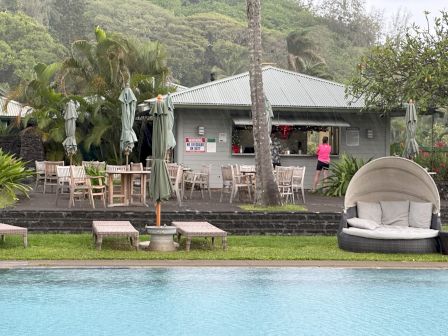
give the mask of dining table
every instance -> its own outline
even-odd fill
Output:
[[[108,191],[108,198],[107,205],[108,207],[125,206],[149,206],[146,202],[146,186],[148,178],[152,171],[147,170],[131,170],[109,171],[106,170]],[[133,184],[134,178],[140,178],[139,192],[134,193],[134,186]],[[116,175],[120,175],[120,190],[116,191],[114,187],[114,182]],[[120,199],[120,202],[114,202],[116,198]]]

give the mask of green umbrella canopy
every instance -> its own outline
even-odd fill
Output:
[[[170,148],[168,143],[169,125],[169,116],[168,107],[162,99],[158,99],[151,109],[151,114],[153,118],[152,149],[153,158],[149,190],[151,198],[157,202],[169,199],[172,193],[172,187],[165,161],[165,157],[167,149]]]
[[[406,111],[405,121],[406,127],[406,140],[404,150],[402,156],[408,158],[413,158],[418,154],[419,148],[418,144],[415,139],[416,135],[417,121],[417,114],[415,104],[411,101],[408,105]]]
[[[131,152],[137,139],[136,135],[133,129],[133,125],[135,117],[135,113],[136,105],[137,100],[130,87],[126,86],[120,94],[119,99],[122,104],[122,113],[121,117],[122,123],[122,131],[120,141],[120,149],[123,151],[128,153]]]
[[[78,113],[77,108],[79,107],[79,103],[72,100],[66,103],[64,112],[65,126],[66,138],[62,143],[64,147],[66,153],[70,156],[74,155],[77,151],[77,145],[75,136],[76,126],[76,121],[78,117]]]

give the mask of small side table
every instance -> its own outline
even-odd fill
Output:
[[[445,255],[448,255],[448,232],[439,231],[439,236],[438,236],[441,249],[441,253]]]

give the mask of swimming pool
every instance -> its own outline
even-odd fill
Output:
[[[157,268],[153,269],[32,269],[0,271],[0,335],[17,336],[32,335],[63,336],[107,335],[339,335],[447,335],[448,328],[444,320],[448,307],[448,270],[377,270],[355,269],[276,268]]]

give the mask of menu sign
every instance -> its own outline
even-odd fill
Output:
[[[186,148],[186,152],[205,152],[206,150],[206,138],[204,137],[194,138],[190,137],[186,137],[185,140]]]

